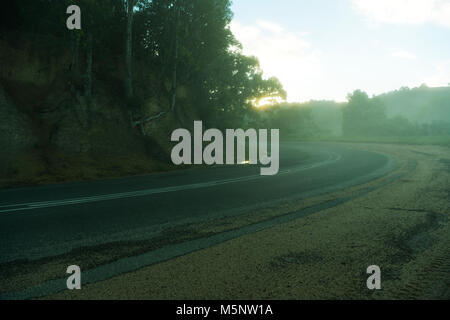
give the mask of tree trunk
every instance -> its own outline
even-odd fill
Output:
[[[175,111],[176,103],[177,82],[177,74],[178,54],[178,37],[179,36],[175,35],[175,40],[174,51],[175,49],[172,76],[172,81],[171,100],[171,104],[170,108],[173,113]]]
[[[125,89],[126,97],[129,99],[133,97],[133,93],[132,76],[133,78],[132,69],[132,46],[133,26],[134,6],[137,0],[127,0],[127,19],[126,42],[126,52],[125,63],[126,67],[125,69],[126,73],[125,78]]]
[[[75,92],[75,84],[78,74],[78,65],[79,45],[79,40],[78,36],[74,37],[72,43],[72,48],[71,52],[72,58],[69,75],[69,81],[70,89]]]
[[[87,55],[86,60],[87,58],[86,65],[87,65],[85,81],[85,95],[87,99],[91,98],[92,94],[92,73],[93,53],[93,38],[92,34],[88,34],[87,45]]]
[[[180,13],[180,5],[181,4],[177,3],[178,8],[176,8],[176,14],[174,26],[173,43],[174,57],[173,61],[172,74],[172,84],[170,104],[170,109],[173,113],[175,111],[176,103],[177,81],[177,75],[178,55],[179,45],[178,32],[178,28]]]

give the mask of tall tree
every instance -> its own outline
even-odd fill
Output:
[[[127,98],[130,99],[133,97],[133,73],[132,68],[133,50],[132,46],[133,42],[133,25],[134,9],[137,3],[137,0],[125,0],[127,18],[126,35],[126,41],[125,64],[125,93]]]
[[[174,11],[174,15],[173,40],[173,51],[172,74],[172,83],[170,103],[170,109],[173,113],[175,110],[176,103],[177,85],[177,79],[179,43],[179,37],[178,33],[180,16],[181,10],[181,1],[179,0],[174,2],[173,11]]]
[[[93,36],[90,32],[87,36],[86,53],[86,70],[85,81],[85,85],[84,89],[86,98],[90,99],[92,95],[92,77],[93,55]]]
[[[380,99],[375,97],[371,99],[366,93],[360,90],[357,90],[348,95],[348,103],[343,110],[343,133],[347,136],[354,136],[358,137],[361,136],[382,135],[385,123],[386,123],[386,111],[384,106]]]

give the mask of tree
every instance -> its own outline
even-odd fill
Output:
[[[174,19],[173,17],[174,22],[173,33],[173,51],[172,74],[172,85],[171,92],[170,107],[171,113],[175,111],[176,102],[177,86],[177,73],[179,49],[179,23],[181,11],[181,7],[182,5],[180,0],[174,2],[174,4],[172,9],[174,13]]]
[[[343,133],[347,136],[360,136],[383,135],[384,126],[387,120],[385,108],[382,102],[379,98],[374,98],[370,99],[366,92],[359,90],[357,90],[348,95],[348,103],[343,110]]]
[[[126,13],[127,17],[126,32],[126,37],[125,68],[125,92],[127,99],[131,99],[133,96],[133,73],[132,69],[133,49],[133,25],[134,9],[136,5],[138,0],[125,0]]]

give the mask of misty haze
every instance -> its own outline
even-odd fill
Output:
[[[284,0],[19,0],[4,2],[0,20],[0,300],[31,299],[271,300],[450,299],[450,1],[418,0]],[[217,311],[180,305],[179,314],[211,314]],[[253,309],[235,309],[237,313],[269,314],[267,306]]]

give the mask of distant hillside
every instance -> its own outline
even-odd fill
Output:
[[[404,117],[412,122],[421,124],[430,123],[435,121],[444,122],[450,122],[450,87],[439,87],[431,88],[423,85],[422,87],[412,89],[406,88],[383,94],[378,96],[382,101],[386,107],[386,110],[388,117],[394,117],[399,115]]]

